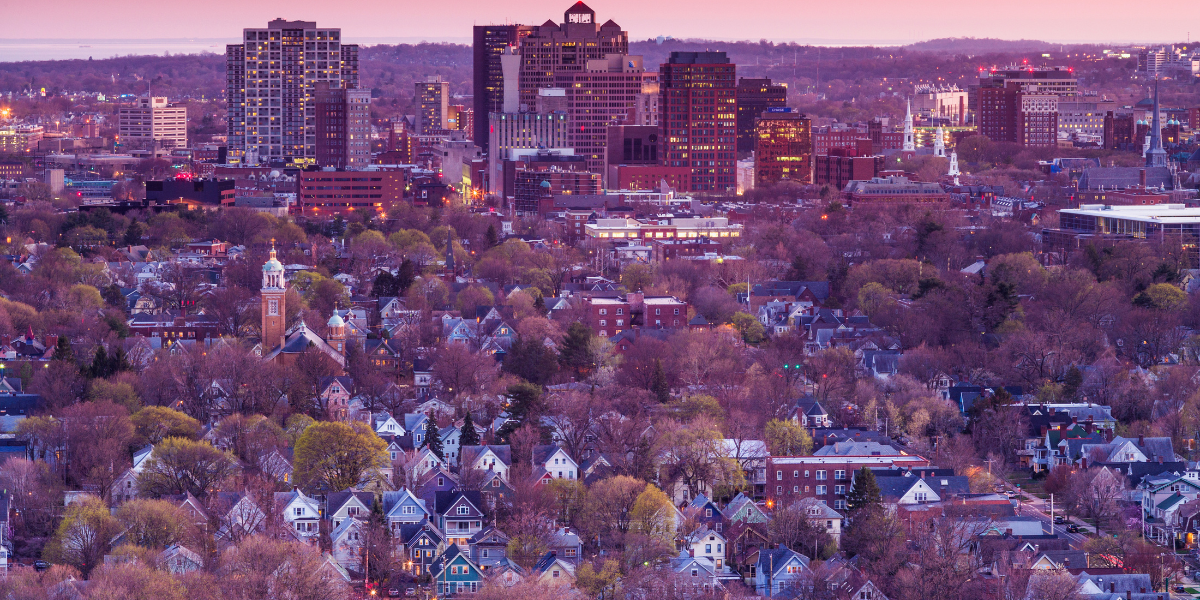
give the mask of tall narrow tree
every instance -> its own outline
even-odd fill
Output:
[[[465,415],[460,435],[460,447],[478,445],[480,441],[480,437],[475,428],[472,417],[469,411]]]
[[[425,437],[421,447],[428,447],[430,451],[440,459],[444,459],[444,455],[443,442],[438,431],[436,420],[431,414],[427,419],[425,430]]]

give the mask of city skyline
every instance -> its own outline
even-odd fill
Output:
[[[901,45],[930,39],[961,37],[1040,40],[1055,43],[1157,43],[1190,42],[1190,22],[1200,16],[1200,8],[1183,6],[1169,20],[1131,19],[1120,11],[1107,11],[1075,1],[1048,4],[1025,0],[1009,3],[1001,14],[984,7],[952,7],[940,0],[921,0],[907,4],[904,13],[896,13],[895,4],[872,0],[798,7],[787,0],[751,0],[740,4],[747,9],[730,12],[706,9],[703,3],[687,5],[697,9],[680,13],[681,2],[638,3],[633,0],[599,0],[588,3],[604,19],[614,19],[635,41],[664,36],[722,41],[765,39],[778,42],[792,41],[817,45]],[[36,24],[0,41],[0,50],[9,42],[41,42],[120,40],[174,40],[168,33],[180,32],[180,39],[235,40],[245,22],[263,22],[275,18],[327,22],[363,43],[420,40],[469,43],[472,25],[508,23],[539,24],[570,7],[570,0],[532,0],[515,5],[468,0],[450,14],[433,4],[415,4],[398,11],[391,3],[368,0],[351,14],[341,7],[315,2],[266,2],[236,6],[237,20],[231,20],[232,1],[218,0],[207,5],[211,10],[188,15],[186,31],[181,31],[177,15],[158,10],[145,0],[133,0],[123,12],[96,15],[94,3],[66,0],[55,21],[41,20],[36,3],[14,4],[6,14],[15,21]],[[855,15],[888,15],[863,20]],[[792,14],[796,19],[763,17]]]

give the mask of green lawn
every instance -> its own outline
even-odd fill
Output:
[[[1007,480],[1010,484],[1019,485],[1021,490],[1043,499],[1048,498],[1048,494],[1044,491],[1043,483],[1044,479],[1035,480],[1031,479],[1030,474],[1026,471],[1014,471],[1008,475]]]
[[[1188,587],[1184,589],[1186,593],[1196,595],[1200,594],[1200,590],[1198,590],[1195,588]]]

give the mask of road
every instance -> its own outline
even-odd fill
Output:
[[[1055,515],[1069,518],[1063,525],[1054,525],[1049,514],[1050,507],[1048,501],[1042,499],[1015,488],[1006,482],[1003,487],[1008,491],[1015,492],[1019,501],[1016,510],[1018,516],[1035,518],[1042,522],[1042,527],[1044,532],[1052,531],[1060,537],[1067,540],[1071,549],[1079,551],[1090,536],[1095,534],[1095,528],[1083,521],[1073,517],[1068,517],[1059,510],[1061,505],[1056,505]],[[1067,525],[1075,524],[1084,531],[1080,533],[1071,533],[1067,531]]]

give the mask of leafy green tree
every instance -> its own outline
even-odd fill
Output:
[[[134,426],[137,442],[156,444],[166,438],[171,437],[194,439],[198,438],[202,428],[201,423],[190,416],[170,408],[161,406],[148,406],[139,410],[130,417]]]
[[[115,515],[125,529],[126,542],[154,550],[162,550],[172,544],[187,540],[190,526],[188,516],[180,507],[170,501],[150,499],[134,499],[121,505]]]
[[[220,483],[236,473],[237,467],[233,455],[217,449],[207,442],[195,441],[187,438],[169,437],[157,444],[138,478],[139,489],[147,495],[158,496],[190,493],[198,498],[203,498]]]
[[[811,454],[813,441],[807,429],[799,424],[789,420],[772,419],[766,424],[764,436],[768,448],[773,456],[799,456]]]
[[[763,341],[765,334],[765,329],[759,320],[747,313],[743,312],[737,312],[732,317],[732,324],[741,334],[744,341],[748,344],[757,344]]]
[[[421,447],[428,447],[430,451],[440,459],[444,459],[444,453],[443,442],[439,433],[435,418],[431,414],[427,419],[425,425],[425,435]]]
[[[300,486],[310,490],[331,491],[344,490],[362,482],[374,471],[389,464],[386,444],[367,424],[359,422],[350,423],[318,421],[306,428],[297,441],[295,448],[295,479]]]
[[[460,447],[465,446],[470,446],[479,445],[480,437],[474,426],[473,419],[471,414],[468,410],[465,415],[460,435]]]
[[[86,577],[103,561],[103,556],[110,550],[110,541],[121,532],[121,524],[111,513],[100,498],[93,496],[86,496],[67,507],[56,533],[45,549],[45,556],[50,562],[71,565]]]

